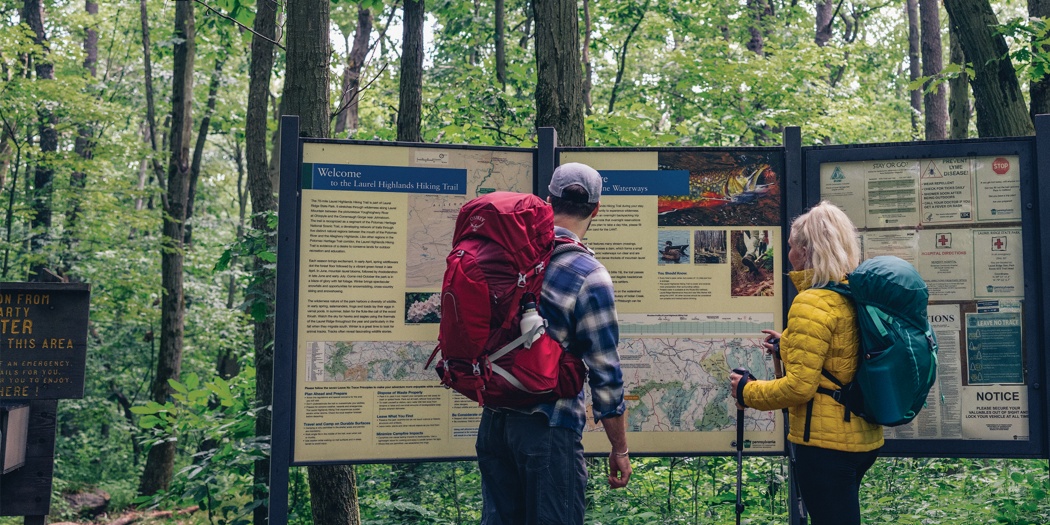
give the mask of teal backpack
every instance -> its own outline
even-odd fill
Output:
[[[873,423],[888,426],[898,426],[910,422],[925,405],[927,396],[936,379],[937,353],[938,347],[935,335],[927,318],[928,292],[925,282],[911,264],[895,256],[877,256],[863,262],[847,276],[848,284],[832,283],[825,287],[851,298],[856,307],[860,336],[860,354],[856,375],[850,383],[844,384],[824,369],[821,373],[838,386],[839,391],[818,387],[818,392],[831,396],[846,407],[844,420],[849,421],[851,412]]]

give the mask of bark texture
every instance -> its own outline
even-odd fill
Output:
[[[82,213],[81,202],[81,193],[86,186],[87,174],[82,165],[72,172],[70,176],[70,198],[66,216],[66,225],[64,230],[66,255],[63,259],[61,274],[67,274],[76,257],[74,248],[77,243],[77,230],[79,218]],[[93,0],[85,0],[85,9],[88,22],[84,29],[83,47],[85,55],[83,66],[91,78],[95,78],[97,74],[98,42],[98,34],[95,28],[98,17],[98,4]],[[78,125],[77,135],[74,145],[74,150],[79,158],[86,162],[93,158],[94,138],[94,127],[87,124]]]
[[[300,129],[303,136],[326,138],[330,136],[329,75],[329,59],[331,52],[329,36],[329,2],[322,0],[298,0],[287,4],[287,38],[286,53],[287,71],[282,102],[282,113],[288,115],[298,115],[300,119]]]
[[[968,74],[963,69],[959,74],[949,80],[949,101],[948,105],[949,121],[949,139],[964,139],[968,137],[971,111],[970,103]],[[949,23],[950,51],[950,62],[963,68],[967,62],[959,41],[958,31],[953,24]]]
[[[184,243],[187,247],[192,245],[192,219],[194,215],[196,189],[199,179],[204,148],[210,127],[210,119],[215,110],[217,93],[221,80],[224,58],[220,57],[215,60],[212,76],[210,81],[206,108],[201,120],[192,156],[189,185],[186,209],[186,221],[184,239]]]
[[[52,220],[52,199],[54,171],[52,163],[58,148],[58,136],[55,115],[44,105],[37,111],[39,140],[41,155],[34,169],[34,181],[31,207],[33,211],[33,216],[30,222],[32,230],[30,244],[32,253],[42,253],[50,243]],[[50,58],[49,42],[44,29],[45,14],[43,0],[25,0],[23,13],[24,21],[34,33],[34,43],[42,48],[42,55],[33,64],[38,81],[54,81],[54,68]],[[35,276],[43,276],[48,265],[46,258],[39,258],[30,267],[30,280],[39,280]]]
[[[329,38],[330,2],[326,0],[299,0],[285,4],[287,8],[286,83],[281,103],[282,115],[299,115],[301,136],[325,138],[330,137],[329,72],[329,58],[331,54]],[[308,466],[313,521],[318,524],[355,525],[360,522],[357,502],[356,481],[352,466],[346,465]],[[272,362],[270,367],[272,380]]]
[[[907,0],[906,4],[908,25],[909,81],[913,83],[917,81],[921,75],[920,52],[920,28],[918,0]],[[919,137],[920,121],[922,114],[922,92],[920,88],[910,90],[910,97],[912,132],[913,137]]]
[[[994,30],[999,24],[988,0],[945,0],[945,6],[952,23],[958,27],[961,46],[974,71],[974,77],[971,81],[974,97],[977,130],[980,137],[1020,136],[1034,134],[1034,126],[1020,88],[1016,74],[1008,55],[1008,48],[1004,37]]]
[[[560,146],[583,146],[585,142],[584,113],[578,22],[576,2],[567,0],[533,0],[533,8],[536,25],[535,38],[537,69],[536,95],[537,127],[553,127],[557,130]]]
[[[347,138],[352,138],[356,132],[359,122],[358,106],[360,83],[360,76],[369,48],[369,40],[373,25],[373,16],[370,10],[359,6],[357,25],[353,43],[348,55],[347,62],[344,67],[342,86],[342,93],[339,107],[341,111],[336,118],[336,136],[341,138],[345,132]]]
[[[266,220],[266,214],[278,210],[267,160],[267,118],[269,98],[269,88],[274,60],[274,45],[278,7],[275,0],[259,0],[253,26],[254,34],[251,42],[248,96],[245,127],[245,155],[248,174],[248,189],[251,199],[253,213],[251,221],[253,229],[263,234],[269,250],[276,253],[276,231],[270,228]],[[261,408],[271,406],[273,397],[273,345],[275,338],[274,318],[276,290],[275,274],[256,256],[253,265],[254,271],[262,273],[256,281],[257,285],[245,292],[247,301],[260,301],[264,308],[263,319],[253,319],[253,342],[256,377],[255,406],[258,410],[255,425],[256,437],[271,436],[272,411]],[[270,461],[268,456],[255,462],[253,476],[253,500],[266,501],[270,479]],[[253,525],[264,525],[268,523],[269,506],[265,503],[253,510]]]
[[[919,0],[921,35],[922,71],[923,77],[930,78],[940,74],[943,68],[943,49],[941,35],[939,10],[940,0]],[[925,140],[944,140],[947,136],[947,104],[944,83],[938,83],[933,89],[929,88],[931,82],[927,81],[924,85],[923,95],[925,124]]]
[[[832,22],[834,18],[835,5],[833,0],[818,0],[816,4],[815,43],[821,47],[825,46],[832,36]]]
[[[1030,114],[1034,123],[1036,114],[1050,114],[1050,70],[1040,78],[1030,83]],[[1039,18],[1045,21],[1050,21],[1050,0],[1028,0],[1028,9],[1030,17]],[[1033,53],[1045,56],[1050,56],[1050,45],[1045,45],[1038,49],[1033,49]]]
[[[193,92],[194,43],[195,35],[193,2],[175,2],[174,46],[173,50],[171,131],[166,193],[163,202],[164,209],[161,252],[163,289],[160,346],[158,351],[156,375],[151,390],[151,398],[158,403],[166,403],[173,391],[167,380],[180,378],[185,323],[184,264],[183,242],[187,201],[189,191],[191,158],[190,154]],[[148,495],[169,488],[173,469],[176,443],[171,440],[153,446],[149,452],[139,488],[139,493]]]
[[[401,66],[399,88],[399,106],[397,124],[397,135],[399,141],[421,142],[422,79],[424,14],[425,10],[424,0],[405,0],[404,6]]]
[[[506,59],[506,44],[505,40],[506,36],[505,21],[505,0],[495,0],[494,10],[495,32],[494,36],[495,42],[495,49],[496,71],[497,80],[506,90],[506,70],[507,66]],[[587,4],[587,0],[584,0],[584,9],[586,14]]]

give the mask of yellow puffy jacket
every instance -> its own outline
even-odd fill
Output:
[[[839,388],[821,374],[822,367],[845,384],[852,380],[856,371],[859,340],[855,307],[847,298],[831,290],[810,288],[812,273],[808,271],[793,271],[789,275],[799,292],[789,309],[787,326],[780,341],[781,355],[785,370],[784,378],[767,381],[752,380],[746,383],[743,393],[745,404],[749,407],[761,410],[789,409],[789,440],[794,443],[849,452],[862,452],[877,449],[884,444],[883,428],[852,414],[848,422],[844,421],[845,407],[828,395],[817,393],[818,386],[833,390]],[[808,418],[808,440],[805,438]]]

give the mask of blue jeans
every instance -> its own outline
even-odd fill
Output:
[[[864,475],[874,463],[878,455],[878,450],[866,452],[845,452],[809,446],[795,445],[796,468],[795,473],[801,495],[811,519],[812,525],[860,525],[859,489]]]
[[[571,429],[549,426],[547,417],[544,413],[525,414],[508,410],[498,411],[486,408],[483,412],[476,442],[476,448],[482,480],[482,525],[583,525],[585,503],[584,496],[587,477],[581,436]]]

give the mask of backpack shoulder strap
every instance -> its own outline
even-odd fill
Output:
[[[552,252],[552,259],[562,254],[574,252],[585,253],[590,255],[594,255],[592,251],[580,242],[570,237],[554,237],[555,246]]]
[[[844,407],[844,415],[843,419],[846,423],[850,421],[851,411],[844,398],[847,390],[851,385],[851,383],[844,384],[824,368],[821,369],[822,376],[826,378],[838,387],[837,391],[818,386],[817,392],[831,397]],[[840,294],[853,301],[854,297],[848,284],[840,282],[830,282],[822,287]],[[862,350],[858,348],[858,360]],[[858,315],[862,314],[858,311]]]
[[[841,282],[830,282],[821,288],[830,290],[838,293],[852,299],[853,295],[849,285]]]

